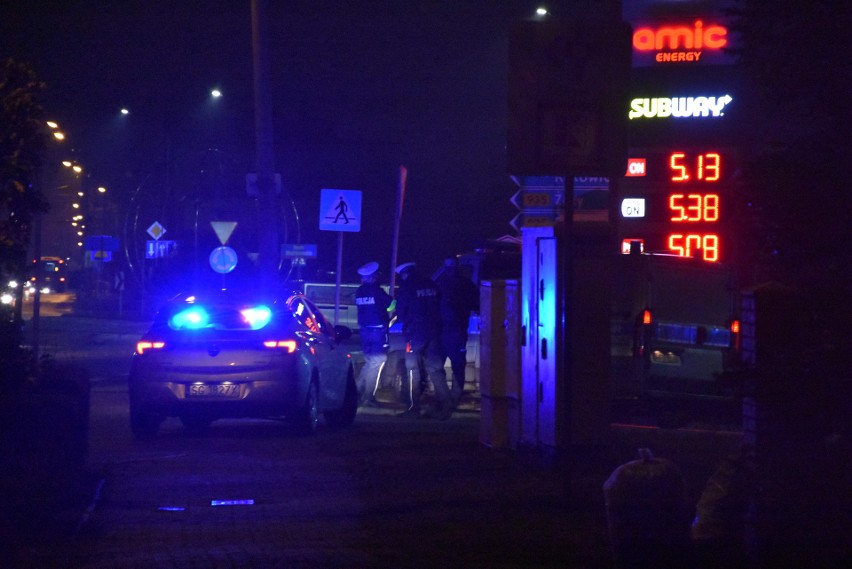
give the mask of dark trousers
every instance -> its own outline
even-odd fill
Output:
[[[428,379],[433,385],[438,407],[447,408],[451,405],[451,394],[447,385],[440,345],[437,339],[425,340],[416,340],[412,339],[409,343],[410,346],[406,352],[405,357],[407,372],[407,381],[403,384],[407,388],[412,408],[418,408],[420,396],[422,392],[422,374],[424,370]]]
[[[457,402],[463,393],[465,381],[465,377],[467,361],[466,347],[467,341],[467,335],[466,331],[445,331],[442,335],[441,341],[442,357],[442,363],[449,359],[453,377],[452,386],[452,393],[453,399]]]

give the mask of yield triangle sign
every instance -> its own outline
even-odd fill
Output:
[[[237,224],[237,222],[231,221],[211,221],[210,223],[220,242],[223,246],[226,244]]]

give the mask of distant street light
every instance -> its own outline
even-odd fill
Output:
[[[219,98],[222,96],[222,92],[218,89],[215,89],[211,90],[211,96],[214,98]]]
[[[50,128],[55,139],[61,141],[65,139],[64,133],[58,130],[59,126],[55,121],[46,121],[47,126]]]

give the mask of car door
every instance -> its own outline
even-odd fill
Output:
[[[342,404],[345,393],[345,387],[346,373],[349,362],[348,353],[342,345],[338,345],[335,339],[333,327],[318,308],[305,297],[299,296],[291,299],[291,308],[296,316],[304,325],[306,329],[307,341],[314,355],[320,378],[320,403],[323,408],[335,408]]]

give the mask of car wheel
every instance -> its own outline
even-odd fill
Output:
[[[147,439],[156,436],[162,419],[157,414],[152,411],[133,405],[130,408],[130,424],[133,435],[138,439]]]
[[[290,418],[290,422],[291,426],[296,433],[302,435],[310,435],[316,431],[319,418],[319,395],[318,386],[316,381],[312,381],[309,386],[305,401],[302,406],[296,409],[292,414]]]
[[[357,386],[355,382],[353,368],[350,366],[346,382],[346,391],[342,405],[339,409],[325,412],[324,415],[326,421],[332,428],[342,428],[350,426],[354,421],[357,411],[359,396]]]

